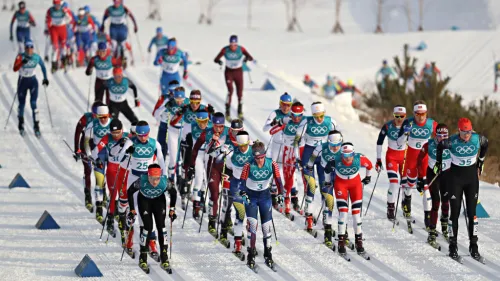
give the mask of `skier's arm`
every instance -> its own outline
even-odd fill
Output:
[[[182,110],[178,111],[172,118],[171,116],[170,124],[171,126],[175,126],[178,122],[182,120],[183,116]]]
[[[312,154],[308,160],[307,166],[309,167],[313,167],[314,163],[316,159],[319,155],[321,152],[322,148],[322,144],[320,144],[316,146]]]
[[[166,110],[166,103],[163,104],[157,109],[153,111],[153,115],[158,122],[160,122],[161,118],[161,114]]]
[[[124,160],[126,152],[129,147],[133,145],[133,142],[129,139],[127,139],[124,145],[119,154],[119,156],[118,158],[121,163]]]
[[[135,211],[134,193],[139,191],[140,189],[140,183],[141,179],[139,178],[127,189],[128,200],[130,211]]]
[[[418,174],[420,178],[425,178],[426,176],[427,169],[424,169],[423,165],[422,164],[423,161],[428,152],[428,143],[425,143],[422,147],[417,158],[417,160]],[[435,167],[428,167],[432,169]]]
[[[206,138],[206,131],[203,131],[200,136],[196,141],[196,142],[193,147],[192,152],[192,160],[193,166],[196,162],[196,159],[198,155],[198,152],[201,147],[205,142]]]
[[[220,60],[225,53],[225,47],[223,47],[219,53],[217,55],[214,60],[215,63],[219,63],[220,61]]]
[[[124,6],[124,7],[126,13],[131,19],[134,25],[134,29],[137,30],[134,32],[137,32],[138,27],[135,18],[131,12],[128,8]]]
[[[300,159],[299,145],[300,143],[307,126],[307,120],[302,120],[297,129],[295,139],[294,137],[294,141],[295,155],[296,159]]]
[[[488,139],[484,136],[481,135],[480,138],[480,145],[479,160],[484,161],[488,148]]]
[[[411,126],[407,118],[402,124],[400,129],[398,133],[398,137],[397,142],[398,145],[404,145],[406,143],[407,139],[407,137],[404,132],[404,127],[407,126]]]
[[[106,147],[106,146],[109,142],[109,135],[105,135],[100,141],[97,146],[96,145],[92,151],[91,155],[92,159],[97,159],[99,153],[102,149]]]
[[[283,190],[283,186],[281,177],[278,164],[274,161],[272,161],[272,168],[274,180],[278,189],[278,194],[282,194]]]
[[[86,129],[85,131],[84,146],[84,151],[87,156],[90,156],[90,144],[89,144],[92,133],[93,127],[91,123]]]
[[[155,38],[157,37],[153,37],[150,42],[148,46],[148,52],[152,52],[151,51],[152,46],[155,44]]]
[[[86,75],[88,76],[92,74],[92,71],[95,64],[95,57],[92,57],[89,62],[85,72]]]
[[[371,162],[366,156],[362,155],[360,157],[360,166],[366,168],[366,175],[367,177],[370,176],[370,173],[373,167],[372,163]]]
[[[161,145],[157,140],[156,142],[156,153],[155,151],[156,158],[163,172],[163,175],[168,175],[168,171],[166,168],[166,167],[163,154],[162,152]]]
[[[106,19],[109,17],[109,9],[108,7],[105,11],[105,13],[104,13],[101,27],[101,31],[105,30],[104,29]]]
[[[164,100],[165,100],[163,95],[161,95],[158,99],[155,105],[154,109],[152,113],[153,117],[155,116],[155,113],[158,108],[163,104]]]
[[[41,57],[38,61],[38,65],[39,64],[42,71],[42,73],[45,81],[47,78],[47,74],[45,65],[42,58]]]
[[[332,118],[331,121],[330,128],[328,129],[333,130],[339,130],[339,131],[341,130],[340,127],[339,127],[337,122]]]
[[[23,65],[22,62],[23,58],[21,54],[19,54],[18,56],[17,54],[13,67],[13,71],[15,72],[19,71],[19,70],[22,66]]]
[[[240,192],[241,191],[246,191],[246,185],[245,183],[248,178],[250,170],[250,164],[248,163],[246,163],[243,168],[242,170],[238,184]]]
[[[242,46],[241,45],[241,50],[242,52],[245,56],[245,60],[247,61],[251,61],[255,60],[253,58],[246,49]]]
[[[157,52],[154,62],[154,65],[157,66],[161,64],[162,62],[162,52],[163,54],[162,50],[161,50]]]
[[[16,17],[17,11],[16,11],[13,16],[10,24],[10,37],[13,37],[13,26],[16,19]]]
[[[233,156],[233,151],[229,152],[226,156],[226,160],[225,158],[226,164],[226,169],[233,170],[233,164],[231,160],[232,154]]]
[[[176,188],[170,187],[169,189],[168,187],[166,191],[169,193],[170,201],[169,209],[170,208],[175,208],[176,204],[177,196],[177,192]]]
[[[184,72],[187,72],[188,64],[188,62],[187,57],[185,52],[181,52],[181,57],[183,64],[184,68]]]
[[[87,123],[86,122],[86,117],[84,116],[82,116],[77,124],[75,129],[74,140],[74,152],[77,152],[79,149],[80,151],[80,139],[81,135],[84,130]]]
[[[51,27],[52,23],[52,19],[50,13],[50,9],[48,9],[46,15],[46,28],[49,29]]]
[[[270,130],[272,126],[271,123],[273,122],[276,117],[276,112],[273,110],[268,117],[268,118],[265,123],[263,129],[264,132],[266,132]]]
[[[377,155],[377,159],[381,159],[382,147],[383,144],[388,131],[388,128],[387,124],[383,124],[385,125],[382,127],[377,140],[377,150],[376,148]]]
[[[132,89],[134,95],[134,99],[137,100],[138,98],[137,92],[137,88],[135,84],[129,79],[129,88]]]

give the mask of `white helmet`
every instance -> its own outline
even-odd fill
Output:
[[[341,145],[343,141],[343,137],[340,131],[334,130],[333,130],[329,132],[328,139],[329,144],[333,146],[337,146]]]
[[[100,105],[102,106],[98,106],[96,111],[96,115],[99,117],[100,116],[106,115],[107,117],[109,114],[109,109],[107,105]]]
[[[243,131],[239,131],[236,137],[236,141],[239,146],[242,146],[250,144],[250,141],[248,132],[241,130]]]
[[[324,113],[325,111],[325,109],[324,104],[323,104],[320,102],[315,102],[311,105],[311,109],[312,115],[314,115],[320,113]]]
[[[355,151],[354,148],[353,144],[349,142],[345,142],[347,143],[343,143],[342,146],[341,150],[342,154],[354,154]]]

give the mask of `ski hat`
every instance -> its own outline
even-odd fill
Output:
[[[98,50],[106,50],[107,48],[107,43],[105,42],[99,42],[98,45]]]
[[[436,130],[436,135],[439,136],[447,138],[449,134],[448,126],[446,124],[442,123],[441,123],[437,125]]]
[[[413,109],[414,113],[426,113],[427,111],[427,106],[424,104],[418,104],[414,105]]]
[[[347,86],[351,87],[355,84],[354,83],[353,79],[349,78],[347,81]]]
[[[168,89],[169,91],[173,91],[178,87],[180,86],[179,81],[175,80],[171,80],[173,81],[170,81],[168,85]]]
[[[123,129],[123,125],[121,121],[118,119],[113,119],[110,123],[110,129],[111,133],[113,131],[121,130]]]
[[[225,118],[223,113],[221,112],[216,112],[212,117],[212,123],[215,125],[224,125],[225,123]]]
[[[259,141],[255,141],[253,145],[252,146],[252,153],[255,159],[260,159],[266,156],[266,153],[265,144]]]
[[[343,141],[343,137],[340,131],[336,130],[333,130],[329,132],[328,137],[328,141],[329,145],[334,146],[339,146],[341,145]]]
[[[406,108],[400,105],[396,105],[398,106],[395,106],[393,110],[393,114],[397,114],[406,115]]]
[[[238,43],[238,39],[237,35],[231,35],[229,41],[231,43]]]
[[[304,112],[304,106],[299,102],[294,102],[291,109],[292,114],[298,116],[298,115],[302,115]]]
[[[174,91],[174,98],[177,99],[184,99],[185,97],[185,93],[184,88],[180,87],[177,87]]]
[[[342,144],[341,152],[344,158],[347,158],[353,156],[355,152],[353,144],[350,142],[346,142]]]
[[[148,135],[150,131],[150,127],[148,123],[145,121],[139,121],[136,126],[136,134],[139,136],[146,136]]]
[[[384,64],[382,65],[387,65],[387,60],[385,58],[382,63]]]
[[[25,9],[26,7],[26,3],[24,1],[20,1],[18,4],[19,9]]]
[[[163,33],[163,31],[162,27],[157,27],[156,29],[156,33]]]
[[[120,67],[115,67],[113,70],[113,75],[116,76],[123,76],[123,69]]]
[[[458,126],[459,130],[463,132],[466,131],[472,131],[472,124],[470,120],[471,119],[465,118],[460,118],[458,122]]]
[[[105,106],[104,103],[101,102],[101,101],[97,101],[93,103],[91,109],[91,110],[93,114],[97,114],[97,110],[99,106]]]
[[[97,107],[96,114],[98,118],[101,117],[108,117],[109,115],[109,110],[108,106],[104,105],[101,105]]]
[[[78,11],[78,15],[80,16],[84,16],[85,15],[85,11],[84,8],[79,8]]]
[[[243,124],[241,120],[239,119],[233,119],[231,122],[231,129],[234,130],[242,130],[243,128]]]
[[[238,146],[242,146],[247,145],[250,143],[249,133],[243,130],[239,132],[238,132],[236,136],[236,141],[238,145]]]
[[[189,99],[192,100],[200,100],[201,102],[201,94],[200,90],[192,90],[190,94],[190,95]]]
[[[89,5],[85,5],[83,8],[86,13],[90,13],[90,9]]]
[[[292,98],[286,91],[284,94],[280,96],[280,105],[281,103],[290,104],[291,106],[292,102]]]
[[[148,176],[155,177],[160,177],[162,176],[162,172],[160,164],[154,163],[148,166]]]
[[[167,43],[167,47],[168,49],[172,49],[176,48],[177,44],[176,43],[176,39],[174,38],[170,38],[172,39],[169,39]]]
[[[311,105],[311,109],[312,115],[314,115],[320,113],[324,113],[325,111],[325,109],[324,104],[323,104],[320,102],[315,102]]]
[[[33,41],[29,39],[27,40],[26,40],[24,44],[26,48],[33,48],[34,46]]]
[[[209,119],[209,115],[207,111],[198,111],[196,114],[196,121],[207,121]]]

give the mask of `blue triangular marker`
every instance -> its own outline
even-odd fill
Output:
[[[97,266],[91,258],[86,254],[82,260],[79,264],[75,269],[75,272],[77,276],[82,277],[102,277],[103,275],[100,271]]]
[[[269,80],[270,79],[267,79],[261,89],[261,90],[265,91],[269,91],[276,90],[276,89],[273,85]]]
[[[60,229],[60,227],[50,214],[46,209],[38,221],[35,228],[43,230],[54,229]]]
[[[243,63],[243,64],[242,68],[244,72],[250,72],[251,70],[246,63]]]
[[[476,211],[476,217],[479,218],[488,218],[490,217],[488,213],[486,211],[482,205],[480,201],[477,202]]]
[[[19,172],[14,178],[9,185],[9,188],[19,187],[30,188],[29,184],[26,181],[21,175]]]

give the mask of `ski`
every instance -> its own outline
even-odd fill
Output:
[[[268,267],[275,272],[277,272],[277,269],[274,263],[275,262],[268,262],[270,261],[266,259],[265,262],[266,266]]]
[[[109,228],[107,231],[109,235],[113,237],[114,238],[116,238],[116,232],[113,228],[113,230],[109,230]]]
[[[441,247],[440,244],[435,241],[429,242],[428,240],[427,243],[428,244],[432,247],[438,250],[439,251],[441,251]]]
[[[164,270],[169,274],[172,274],[172,269],[169,262],[167,260],[167,262],[160,265],[160,267]]]
[[[351,261],[350,256],[346,253],[341,253],[339,252],[338,254],[347,261],[349,262]]]
[[[259,268],[257,264],[252,265],[248,265],[247,263],[247,267],[251,269],[254,273],[258,273],[258,270]]]
[[[233,252],[233,256],[234,254],[240,261],[244,261],[245,259],[245,255],[241,252],[234,252],[233,250],[232,254]]]
[[[365,252],[357,252],[358,255],[364,258],[364,259],[369,261],[370,260],[370,256]]]
[[[134,253],[133,248],[126,248],[125,251],[125,253],[131,257],[133,259],[135,259],[135,251]]]
[[[322,244],[324,245],[329,249],[335,252],[336,250],[336,245],[332,243],[331,245],[328,245],[325,243]]]
[[[160,262],[160,257],[158,253],[159,252],[149,252],[149,256],[154,260],[157,262]]]
[[[85,206],[87,210],[91,213],[93,213],[94,209],[94,206],[91,204],[86,204]]]
[[[35,131],[35,135],[39,140],[41,138],[41,134],[40,131]]]
[[[140,263],[139,267],[147,274],[151,273],[150,272],[150,269],[148,265],[145,263],[141,265]]]
[[[408,232],[411,234],[413,234],[412,224],[412,220],[411,218],[407,218],[406,220],[408,229]]]
[[[283,216],[292,221],[294,221],[295,217],[294,215],[290,213],[286,213],[280,212]]]
[[[314,238],[318,238],[317,237],[318,234],[317,231],[313,229],[309,230],[308,229],[304,229],[307,233],[311,234]]]

